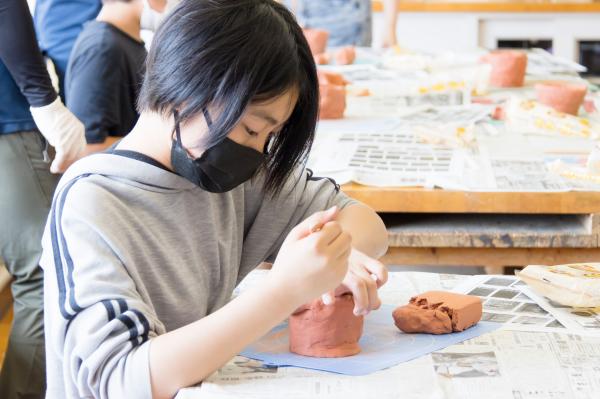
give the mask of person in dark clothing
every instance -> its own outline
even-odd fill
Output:
[[[44,372],[45,368],[43,324],[43,274],[38,265],[41,249],[41,236],[58,176],[50,172],[60,173],[81,156],[85,147],[84,127],[63,104],[52,86],[46,67],[37,44],[31,16],[25,0],[5,0],[0,3],[0,181],[2,185],[0,192],[0,255],[13,279],[11,288],[14,301],[14,317],[5,359],[0,376],[0,397],[4,399],[44,397],[45,387]],[[48,143],[55,147],[56,155],[54,161],[50,164]]]
[[[140,35],[140,27],[145,3],[150,5],[157,13],[163,11],[166,5],[166,0],[153,0],[146,2],[139,0],[104,0],[102,8],[96,20],[87,23],[75,43],[67,69],[65,89],[68,107],[86,126],[87,153],[104,150],[131,130],[137,120],[136,99],[142,79],[146,50]]]

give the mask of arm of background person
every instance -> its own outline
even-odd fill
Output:
[[[85,146],[84,127],[64,106],[53,87],[37,43],[31,15],[26,0],[3,0],[0,4],[0,60],[4,63],[12,77],[30,105],[30,111],[39,131],[56,150],[56,155],[50,167],[50,171],[54,173],[60,173],[64,171],[81,156]]]
[[[0,59],[5,65],[24,96],[32,107],[40,107],[50,104],[57,98],[57,94],[53,87],[37,43],[33,23],[29,9],[25,0],[3,0],[0,4],[0,48]]]
[[[397,26],[397,21],[398,9],[397,0],[383,0],[384,10],[384,23],[385,29],[383,39],[383,47],[391,47],[397,44],[396,30]]]

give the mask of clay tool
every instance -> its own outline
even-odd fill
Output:
[[[333,291],[325,293],[321,296],[322,300],[325,305],[329,305],[329,304],[333,303],[334,294]],[[318,232],[322,230],[324,224],[322,222],[318,222],[313,225],[309,230],[311,234]]]

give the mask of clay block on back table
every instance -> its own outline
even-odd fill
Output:
[[[319,85],[320,96],[319,113],[320,119],[339,119],[343,118],[346,106],[346,94],[344,86],[330,85],[332,84],[322,85]]]
[[[327,31],[318,29],[303,29],[303,32],[313,54],[313,55],[320,54],[324,53],[327,47],[327,45],[329,34]]]
[[[491,64],[492,68],[490,76],[490,84],[497,87],[519,87],[523,86],[527,65],[527,54],[521,51],[511,50],[495,50],[482,57],[482,61]]]
[[[303,306],[289,317],[289,327],[290,351],[301,355],[315,357],[344,357],[353,355],[360,352],[359,340],[362,334],[364,317],[353,315],[354,301],[351,293],[336,297],[332,304],[325,306],[320,298],[309,304]]]
[[[321,119],[338,119],[343,118],[346,105],[346,93],[345,86],[348,82],[340,74],[318,70],[318,75],[320,96],[319,111]]]
[[[474,325],[482,318],[482,304],[479,297],[440,291],[430,291],[411,298],[408,305],[398,307],[394,310],[393,315],[396,326],[401,330],[407,333],[420,333],[441,334],[462,331]]]
[[[580,107],[584,100],[587,90],[586,84],[555,81],[548,81],[536,84],[535,89],[537,97],[540,103],[544,104],[551,107],[557,111],[567,113],[573,115],[577,115]]]

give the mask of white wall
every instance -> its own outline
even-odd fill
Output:
[[[430,51],[453,50],[472,50],[478,47],[495,48],[498,39],[549,39],[553,41],[554,53],[559,56],[578,61],[578,40],[600,40],[600,13],[594,13],[422,13],[399,13],[397,31],[400,46],[412,49]],[[374,45],[379,46],[381,42],[383,23],[383,14],[377,13],[374,17]]]

